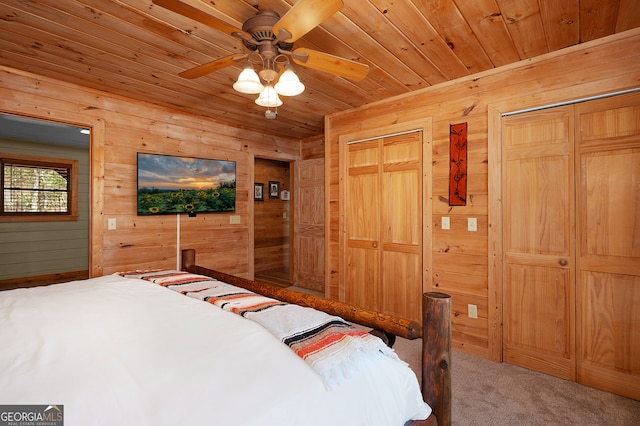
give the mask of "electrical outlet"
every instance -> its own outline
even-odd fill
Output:
[[[477,305],[472,304],[468,304],[468,314],[469,318],[476,319],[478,318],[477,307]]]
[[[116,218],[109,218],[108,221],[108,230],[116,230],[117,226],[116,225]]]
[[[449,230],[450,228],[450,218],[448,217],[442,217],[441,220],[441,229],[445,230]]]
[[[477,218],[468,218],[468,231],[471,232],[477,232]]]

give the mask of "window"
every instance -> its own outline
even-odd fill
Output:
[[[0,159],[0,163],[2,171],[0,182],[1,189],[0,196],[0,222],[47,221],[66,221],[77,220],[77,174],[78,162],[74,160],[57,159],[3,155]]]

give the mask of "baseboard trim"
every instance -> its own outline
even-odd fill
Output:
[[[88,270],[81,270],[79,271],[73,271],[35,276],[15,278],[10,279],[0,280],[0,291],[21,288],[27,288],[31,287],[42,286],[76,280],[89,278],[89,274]]]

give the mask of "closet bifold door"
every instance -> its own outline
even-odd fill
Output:
[[[503,117],[502,123],[503,257],[503,359],[507,362],[570,380],[575,380],[575,255],[574,232],[574,169],[573,106],[566,106]]]
[[[577,153],[577,228],[578,234],[577,301],[578,382],[635,399],[640,401],[640,93],[636,92],[576,105]]]
[[[422,132],[410,133],[385,137],[354,143],[347,146],[345,205],[346,277],[346,302],[403,318],[421,321],[422,267]]]

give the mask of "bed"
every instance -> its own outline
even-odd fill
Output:
[[[356,349],[347,357],[351,363],[347,369],[330,365],[334,357],[318,356],[314,363],[300,355],[302,350],[284,342],[277,331],[286,327],[264,315],[265,310],[252,308],[270,297],[248,287],[261,284],[195,266],[195,253],[186,250],[183,254],[183,271],[135,271],[61,284],[0,292],[0,405],[41,404],[63,406],[65,425],[204,425],[373,425],[436,424],[432,408],[441,408],[439,400],[426,404],[414,372],[376,337],[358,336],[356,346],[363,339],[377,350]],[[336,303],[326,314],[315,311],[311,316],[333,315],[342,309],[345,317],[357,316],[365,326],[376,326],[382,337],[415,333],[415,325],[393,319],[387,324],[384,316]],[[215,276],[206,291],[209,296],[189,296],[200,291],[157,281],[165,274],[183,274],[207,278]],[[301,309],[327,300],[306,296],[299,306],[286,299],[277,309]],[[225,307],[241,296],[253,307],[240,313]],[[423,389],[442,380],[426,377],[423,370]],[[440,356],[438,369],[447,371],[448,358]],[[300,296],[284,291],[280,299]],[[297,336],[308,326],[295,325]],[[303,345],[305,353],[321,353],[325,349],[311,351]],[[298,318],[300,311],[288,311]],[[234,285],[232,291],[223,285]]]

